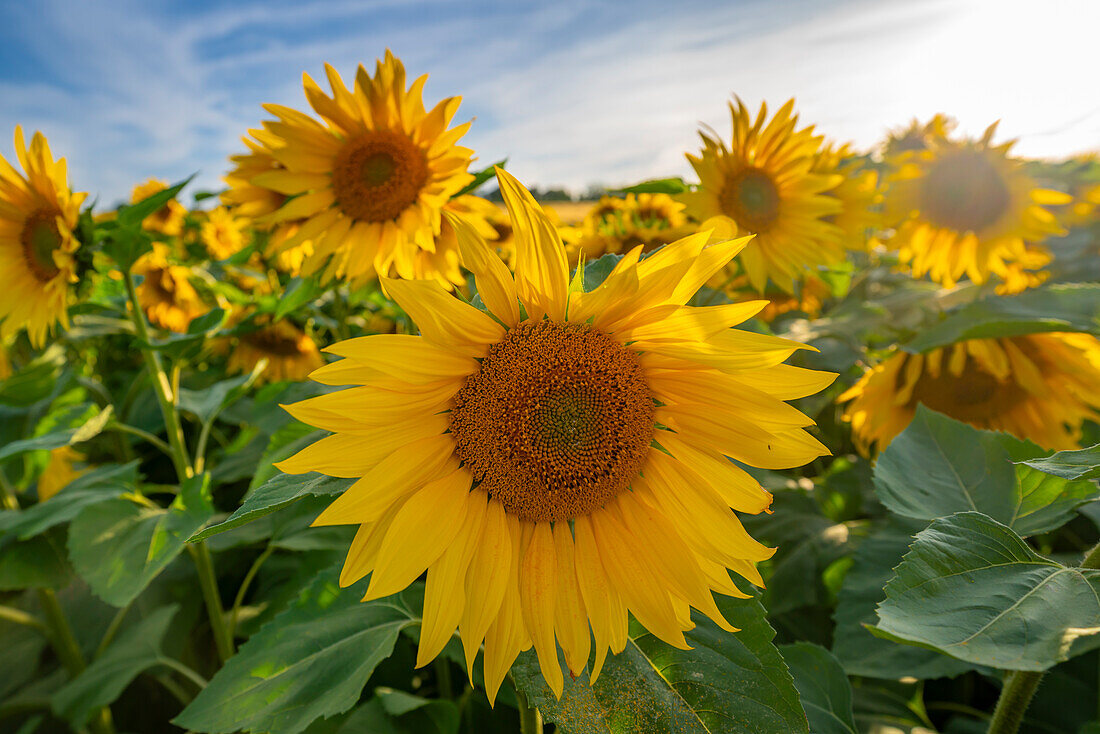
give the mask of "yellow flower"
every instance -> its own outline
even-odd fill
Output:
[[[416,253],[413,272],[416,279],[433,279],[448,289],[466,284],[466,280],[459,263],[459,252],[456,232],[445,217],[441,223],[440,231],[434,238],[434,244],[431,250],[422,249]],[[452,199],[444,205],[444,210],[458,215],[477,230],[482,237],[493,240],[498,232],[490,220],[498,214],[499,208],[491,202],[473,195],[464,195]]]
[[[939,112],[924,124],[914,118],[906,128],[891,131],[883,145],[883,154],[889,163],[895,161],[900,157],[908,153],[921,152],[945,141],[957,124],[955,120]]]
[[[252,138],[242,136],[242,140],[249,149],[249,153],[230,156],[230,160],[234,165],[234,169],[224,176],[223,180],[229,188],[220,195],[221,203],[238,215],[250,219],[256,219],[272,213],[286,202],[288,196],[253,183],[252,179],[261,174],[285,169],[270,152],[270,147],[277,143],[277,138],[265,130],[248,130]]]
[[[169,263],[169,250],[164,243],[153,243],[153,250],[140,258],[134,266],[133,274],[143,276],[143,282],[137,286],[138,301],[152,324],[177,333],[184,333],[193,319],[206,313],[209,309],[201,299],[190,281],[191,270],[187,267]]]
[[[207,250],[214,260],[225,260],[243,248],[245,244],[244,233],[249,224],[248,220],[236,216],[224,207],[218,207],[209,212],[206,219],[201,228],[201,239]]]
[[[405,68],[388,50],[384,61],[378,62],[373,79],[361,65],[351,92],[333,68],[325,66],[334,96],[328,97],[307,74],[304,84],[308,101],[327,126],[298,111],[275,104],[264,108],[279,119],[263,125],[277,139],[270,144],[271,155],[287,169],[254,175],[252,183],[294,197],[262,222],[305,220],[298,232],[285,243],[289,247],[311,239],[315,251],[304,262],[303,273],[322,271],[324,279],[343,278],[360,286],[377,273],[405,278],[424,277],[418,256],[423,251],[431,252],[440,229],[442,206],[473,178],[467,171],[471,150],[455,145],[470,123],[447,129],[461,98],[447,98],[427,112],[422,101],[423,75],[406,91]],[[434,272],[430,277],[446,277]]]
[[[929,276],[935,282],[950,287],[965,276],[978,285],[994,277],[1005,280],[1012,262],[1019,267],[1042,266],[1050,257],[1034,244],[1063,231],[1052,214],[1041,206],[1067,203],[1070,197],[1057,191],[1036,189],[1019,161],[1007,157],[1012,142],[996,146],[990,144],[997,125],[991,125],[979,141],[935,140],[929,149],[910,155],[889,178],[885,198],[887,221],[897,227],[887,246],[898,251],[901,262],[907,265],[915,277]]]
[[[155,212],[144,219],[142,225],[145,229],[171,237],[178,236],[182,232],[186,210],[180,203],[172,199]],[[169,184],[157,179],[151,178],[133,188],[131,196],[131,203],[137,203],[167,188]]]
[[[74,480],[86,472],[86,468],[78,470],[73,467],[75,462],[84,461],[85,457],[70,446],[64,446],[50,451],[49,460],[38,481],[37,490],[39,502],[44,502],[52,497]]]
[[[0,380],[3,380],[9,377],[13,374],[13,370],[10,359],[4,346],[0,343]]]
[[[230,373],[250,373],[262,359],[267,359],[268,363],[258,381],[275,382],[290,380],[301,381],[323,365],[324,361],[314,340],[294,324],[286,320],[262,323],[259,329],[241,336],[235,346],[230,348],[227,368]]]
[[[276,269],[295,277],[301,274],[303,264],[314,253],[312,240],[303,240],[292,246],[286,246],[286,242],[297,234],[301,226],[300,222],[282,223],[272,232],[267,244],[266,253],[269,257],[274,257]]]
[[[0,156],[0,339],[4,339],[25,327],[32,345],[41,347],[57,322],[64,328],[68,327],[67,305],[70,299],[70,284],[77,281],[75,253],[80,244],[71,232],[77,222],[80,206],[87,194],[69,191],[65,158],[54,161],[45,137],[36,131],[29,148],[25,145],[22,128],[15,127],[15,153],[25,173],[19,172]]]
[[[837,199],[841,206],[840,212],[823,218],[839,227],[844,247],[849,250],[867,251],[876,240],[868,234],[882,227],[883,222],[880,208],[883,196],[878,184],[878,173],[866,167],[850,149],[848,144],[837,147],[831,144],[824,144],[816,156],[811,170],[815,173],[842,176],[840,183],[834,188],[826,192],[827,196]]]
[[[755,317],[769,324],[780,315],[794,311],[801,311],[811,318],[815,318],[820,315],[824,302],[833,295],[828,285],[824,280],[815,276],[807,276],[796,285],[796,293],[790,294],[777,290],[764,292],[763,297],[768,300],[768,304]],[[726,294],[735,301],[742,302],[752,300],[760,296],[746,290],[747,284],[743,275],[728,283],[725,290]],[[715,282],[716,287],[722,285]]]
[[[1064,449],[1076,447],[1083,421],[1100,419],[1100,344],[1094,336],[1071,333],[1040,333],[1007,338],[967,340],[920,355],[900,351],[865,373],[856,385],[840,396],[839,402],[850,401],[843,418],[851,423],[855,440],[865,454],[874,443],[881,450],[912,421],[918,403],[982,429],[1003,431],[1034,442],[1047,449]]]
[[[686,155],[701,181],[697,190],[681,195],[689,215],[702,222],[713,217],[728,217],[736,224],[738,233],[758,235],[741,255],[740,262],[755,289],[762,293],[769,278],[782,290],[792,293],[795,280],[804,270],[844,259],[840,228],[825,219],[842,211],[838,199],[824,194],[840,184],[841,176],[812,173],[814,159],[823,138],[813,135],[812,127],[796,131],[798,117],[793,115],[794,99],[787,102],[765,126],[767,107],[762,104],[755,122],[739,98],[736,107],[730,103],[733,125],[731,145],[700,132],[705,147],[698,156]]]
[[[782,401],[816,393],[835,376],[781,364],[803,344],[729,328],[758,312],[765,302],[701,308],[684,306],[697,289],[749,242],[747,238],[706,246],[707,234],[692,235],[640,259],[641,246],[628,253],[600,286],[586,293],[570,281],[564,248],[552,222],[520,183],[500,169],[496,173],[515,228],[517,255],[515,277],[471,226],[448,214],[457,232],[463,265],[473,272],[486,313],[450,295],[436,282],[383,279],[390,296],[419,324],[420,335],[372,335],[335,344],[327,350],[345,358],[311,375],[322,384],[355,386],[287,407],[296,418],[334,433],[278,465],[285,472],[361,478],[316,519],[315,525],[359,525],[340,579],[344,586],[371,575],[366,600],[397,593],[428,570],[418,666],[436,657],[458,626],[469,667],[484,640],[484,672],[490,700],[519,652],[534,645],[545,678],[557,696],[564,689],[556,642],[574,675],[589,663],[591,626],[596,646],[591,678],[597,677],[608,650],[620,652],[627,643],[627,612],[665,642],[684,649],[692,606],[731,631],[710,594],[742,595],[728,577],[727,568],[760,585],[756,564],[774,553],[748,536],[733,510],[756,514],[769,508],[770,495],[727,456],[749,465],[777,469],[799,466],[829,452],[804,430],[812,421]]]
[[[581,252],[589,262],[606,254],[622,254],[641,244],[644,253],[690,234],[695,228],[687,222],[684,212],[685,206],[668,194],[628,194],[624,197],[602,197],[584,219],[576,242],[568,248],[569,263],[576,266]]]

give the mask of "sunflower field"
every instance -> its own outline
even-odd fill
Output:
[[[357,734],[608,733],[745,734],[1098,734],[1100,723],[1100,159],[1021,160],[992,125],[978,138],[965,137],[946,114],[901,126],[870,151],[824,139],[794,106],[729,104],[730,127],[704,128],[698,148],[684,151],[694,176],[644,181],[561,211],[539,202],[502,162],[475,165],[456,97],[424,104],[424,75],[413,80],[389,51],[372,71],[360,65],[350,87],[331,66],[322,85],[306,75],[301,109],[265,104],[215,192],[148,179],[114,210],[89,200],[41,135],[15,130],[16,159],[0,165],[0,732]]]

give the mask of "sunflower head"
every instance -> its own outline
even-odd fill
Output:
[[[141,257],[134,265],[133,273],[144,278],[137,288],[138,301],[150,322],[158,327],[179,333],[186,332],[191,321],[209,310],[191,283],[191,269],[182,265],[173,264],[170,260],[170,249],[160,242],[153,244],[153,249]]]
[[[250,373],[263,359],[268,363],[258,378],[258,382],[276,382],[290,380],[301,381],[324,364],[315,341],[299,327],[287,320],[271,321],[268,317],[257,322],[258,328],[240,336],[236,342],[228,346],[228,361],[227,368],[230,373]]]
[[[883,144],[883,156],[889,161],[897,162],[905,155],[925,151],[946,140],[957,125],[957,121],[941,113],[938,113],[925,123],[913,118],[907,127],[894,130],[889,133]]]
[[[224,207],[217,207],[209,212],[201,227],[201,239],[211,257],[215,260],[224,260],[241,250],[246,244],[245,233],[249,225],[248,219],[236,216],[230,210]]]
[[[849,250],[867,251],[876,240],[868,234],[882,227],[883,219],[881,212],[882,195],[877,172],[869,167],[865,158],[858,157],[847,144],[842,145],[824,144],[816,156],[811,170],[816,174],[839,175],[842,180],[825,195],[837,200],[842,208],[838,213],[824,217],[825,221],[835,224],[840,230],[844,247]]]
[[[178,201],[172,199],[159,209],[144,219],[142,225],[147,230],[169,237],[179,236],[183,230],[184,221],[187,211]],[[131,194],[131,203],[137,203],[167,188],[168,184],[161,180],[152,178],[134,187]]]
[[[849,401],[843,417],[851,423],[856,444],[866,453],[876,444],[881,450],[910,423],[919,404],[980,428],[1007,432],[1053,450],[1075,447],[1083,421],[1100,418],[1100,342],[1089,334],[1043,333],[1004,338],[967,340],[918,355],[900,351],[870,370],[838,400]]]
[[[335,344],[326,350],[345,358],[315,371],[313,380],[348,388],[286,407],[296,418],[334,433],[278,465],[285,471],[361,478],[316,520],[317,525],[358,524],[340,581],[347,586],[371,573],[368,600],[397,592],[428,571],[418,666],[433,659],[459,627],[469,667],[484,642],[485,680],[491,698],[519,652],[533,645],[551,690],[563,692],[558,644],[573,675],[587,667],[595,643],[592,678],[596,679],[608,651],[620,652],[626,644],[628,611],[659,638],[683,648],[693,606],[728,630],[711,592],[743,596],[727,575],[729,568],[759,585],[755,564],[773,553],[746,534],[734,510],[756,514],[769,508],[770,495],[733,461],[770,468],[798,466],[828,452],[804,430],[812,422],[783,401],[820,391],[834,376],[781,364],[802,344],[730,328],[757,313],[765,302],[690,307],[689,298],[749,242],[745,238],[708,245],[708,233],[689,236],[642,257],[641,245],[630,250],[601,284],[586,291],[582,273],[570,278],[564,247],[553,222],[515,178],[496,172],[514,228],[516,270],[513,276],[473,225],[447,211],[462,264],[472,272],[484,312],[450,294],[436,281],[383,280],[388,293],[420,327],[420,335],[372,335]]]
[[[68,327],[67,307],[70,297],[70,285],[77,281],[75,253],[80,244],[73,234],[85,194],[72,192],[67,185],[67,169],[65,159],[54,160],[45,137],[36,131],[29,147],[25,145],[22,128],[15,127],[15,150],[22,173],[0,156],[0,339],[4,339],[25,327],[32,345],[40,348],[57,323]]]
[[[76,463],[84,461],[85,456],[70,446],[64,446],[50,451],[47,465],[38,479],[37,490],[39,502],[44,502],[52,497],[78,477],[87,472],[87,469],[79,469],[75,467]]]
[[[743,253],[740,261],[754,288],[763,293],[768,278],[787,293],[793,291],[794,281],[804,270],[844,259],[841,230],[825,218],[842,213],[841,202],[826,194],[840,183],[843,176],[812,171],[823,137],[814,135],[812,127],[797,129],[798,117],[793,114],[794,100],[790,100],[769,120],[763,103],[755,120],[740,99],[731,105],[732,135],[729,146],[717,137],[702,132],[703,148],[698,155],[686,155],[701,180],[697,190],[681,195],[689,215],[701,222],[716,216],[730,218],[740,234],[757,234],[754,241]]]
[[[422,101],[423,75],[406,88],[405,68],[388,50],[384,61],[378,61],[373,77],[360,65],[351,91],[332,67],[325,65],[332,96],[325,93],[307,74],[304,78],[306,98],[323,123],[301,112],[278,105],[264,106],[277,120],[263,122],[267,135],[262,143],[279,168],[249,177],[249,183],[292,198],[260,223],[301,222],[300,230],[284,243],[288,248],[312,240],[314,250],[303,263],[304,273],[321,272],[326,280],[336,278],[362,283],[378,274],[407,278],[426,277],[446,280],[447,275],[425,268],[420,253],[434,253],[434,238],[440,233],[443,204],[473,179],[467,171],[472,151],[456,145],[470,124],[448,127],[461,101],[458,97],[447,98],[428,111]]]
[[[569,264],[576,266],[582,252],[586,260],[594,260],[606,254],[622,254],[640,245],[644,253],[687,235],[693,230],[684,213],[685,205],[666,194],[632,193],[622,197],[603,196],[585,216],[574,242],[569,242]]]
[[[1059,192],[1036,188],[1020,162],[1008,156],[1012,142],[993,146],[994,123],[978,141],[936,140],[929,149],[910,155],[888,179],[885,199],[887,221],[895,225],[895,234],[887,243],[916,277],[927,276],[948,288],[964,277],[978,284],[993,278],[1008,280],[1013,262],[1017,270],[1029,263],[1045,263],[1044,252],[1035,246],[1052,235],[1064,232],[1052,214],[1042,206],[1068,203],[1070,197]]]

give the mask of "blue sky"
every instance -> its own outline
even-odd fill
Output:
[[[957,116],[964,131],[975,135],[999,117],[1002,140],[1019,136],[1018,154],[1059,157],[1100,147],[1100,94],[1096,93],[1094,35],[1100,23],[1100,3],[1093,0],[813,0],[676,0],[509,2],[296,0],[80,2],[76,0],[0,1],[0,154],[10,156],[13,126],[45,131],[56,154],[68,157],[72,184],[112,204],[149,175],[174,180],[199,170],[197,188],[217,188],[229,154],[241,150],[239,136],[265,116],[259,104],[272,101],[304,109],[301,73],[323,79],[323,62],[332,63],[349,82],[358,63],[372,64],[389,47],[404,60],[411,76],[430,73],[425,96],[429,106],[443,96],[463,95],[458,120],[475,119],[465,141],[485,165],[507,155],[510,169],[526,183],[583,189],[589,183],[619,184],[657,176],[689,174],[683,153],[696,147],[700,122],[729,135],[726,102],[734,92],[754,106],[764,99],[774,106],[795,95],[802,118],[833,138],[869,147],[890,128],[942,110]]]

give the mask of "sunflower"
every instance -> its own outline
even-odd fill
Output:
[[[280,208],[288,200],[286,195],[253,183],[252,179],[260,174],[284,170],[283,165],[277,161],[270,151],[270,147],[276,144],[278,139],[266,130],[249,130],[250,137],[241,138],[250,152],[229,157],[235,168],[222,178],[229,188],[220,194],[221,203],[241,217],[254,219],[268,215]]]
[[[241,250],[245,245],[245,231],[249,225],[248,220],[234,215],[228,208],[219,207],[212,210],[206,215],[206,219],[201,228],[201,239],[211,257],[216,260],[224,260]]]
[[[22,129],[16,126],[14,136],[15,152],[25,174],[20,173],[0,156],[0,339],[5,339],[25,326],[32,346],[41,347],[57,322],[64,328],[68,327],[67,307],[70,297],[70,285],[77,281],[75,253],[80,244],[71,232],[77,222],[80,206],[87,194],[69,191],[65,158],[54,161],[45,137],[36,131],[29,148],[25,145]]]
[[[684,211],[685,205],[666,194],[632,193],[622,197],[602,197],[584,219],[575,242],[567,249],[570,265],[576,265],[582,252],[586,260],[596,259],[605,254],[622,254],[641,244],[644,253],[687,235],[694,229],[687,221]]]
[[[918,403],[979,428],[1008,432],[1052,450],[1076,447],[1083,421],[1100,419],[1100,344],[1094,336],[1074,333],[1040,333],[1006,338],[968,340],[920,354],[899,351],[869,371],[837,400],[849,402],[843,418],[851,423],[854,439],[865,454],[874,443],[883,448],[912,421]]]
[[[832,292],[828,284],[820,278],[812,275],[808,275],[796,284],[795,293],[790,294],[774,289],[766,290],[763,296],[769,303],[755,317],[766,323],[770,323],[780,316],[792,312],[801,312],[812,318],[818,318],[826,300],[832,296]],[[711,286],[717,288],[725,286],[724,292],[733,301],[744,302],[756,299],[758,295],[748,287],[747,278],[740,276],[731,281],[720,278],[713,279]]]
[[[146,229],[170,237],[179,236],[183,229],[186,210],[180,203],[173,199],[144,219],[142,225]],[[157,179],[152,178],[134,187],[131,196],[131,203],[137,203],[167,188],[169,184]]]
[[[923,123],[914,118],[906,128],[891,131],[883,144],[883,156],[890,162],[905,154],[924,151],[946,140],[957,124],[955,120],[941,113],[937,113],[927,122]]]
[[[765,126],[768,110],[763,103],[754,122],[741,100],[730,106],[733,121],[731,146],[714,137],[700,132],[704,147],[699,156],[686,155],[701,181],[697,190],[680,195],[690,215],[700,222],[719,215],[732,219],[740,234],[757,234],[753,242],[741,255],[740,262],[754,289],[762,293],[769,278],[782,290],[793,293],[795,278],[808,268],[844,260],[840,229],[825,218],[841,213],[841,202],[825,194],[841,182],[842,176],[813,173],[811,169],[823,138],[813,135],[813,127],[796,130],[798,117],[793,115],[794,99],[788,101]]]
[[[882,227],[881,203],[883,196],[878,184],[878,173],[868,167],[846,144],[839,146],[824,144],[814,159],[811,171],[816,174],[839,175],[843,178],[836,187],[826,192],[827,196],[837,199],[842,209],[836,214],[824,217],[825,221],[835,224],[841,232],[843,246],[848,250],[865,251],[871,248],[877,240],[868,234]]]
[[[286,320],[274,321],[262,320],[258,329],[242,335],[234,346],[230,347],[227,368],[230,373],[250,373],[263,358],[269,361],[260,377],[260,381],[275,382],[290,380],[301,381],[323,365],[324,361],[314,340],[297,326]]]
[[[304,78],[305,93],[313,109],[329,124],[325,125],[298,111],[274,104],[264,108],[279,119],[263,123],[275,140],[270,147],[271,154],[285,169],[255,175],[250,182],[294,198],[261,222],[305,220],[298,232],[286,242],[287,247],[312,239],[314,250],[303,266],[306,273],[322,271],[324,279],[345,278],[359,285],[378,274],[394,274],[403,278],[424,277],[422,251],[433,252],[435,236],[440,233],[442,205],[473,179],[467,171],[472,151],[455,145],[470,123],[447,129],[461,98],[447,98],[427,112],[421,98],[426,76],[419,77],[406,91],[405,68],[388,50],[384,61],[379,61],[373,78],[360,65],[353,91],[348,90],[334,68],[325,65],[333,96],[327,96],[307,74]],[[445,274],[431,273],[428,277],[447,279]]]
[[[143,276],[143,282],[137,286],[138,301],[152,324],[177,333],[185,333],[191,321],[209,311],[190,281],[191,271],[188,267],[169,263],[169,247],[159,242],[153,244],[153,250],[141,257],[133,267],[134,274]]]
[[[74,480],[86,472],[86,469],[75,469],[74,464],[85,460],[85,456],[70,446],[64,446],[50,451],[48,462],[38,480],[37,490],[39,502],[44,502],[52,497]]]
[[[896,224],[895,235],[886,243],[910,269],[915,278],[927,275],[934,281],[949,288],[965,276],[979,285],[994,277],[1004,281],[1013,262],[1018,269],[1047,263],[1049,255],[1035,245],[1051,235],[1064,233],[1053,215],[1042,206],[1066,204],[1071,198],[1059,192],[1036,188],[1020,162],[1008,157],[1011,142],[996,146],[991,143],[997,124],[993,124],[978,141],[935,140],[928,150],[911,155],[889,178],[884,202],[888,221]]]
[[[313,253],[313,244],[311,240],[300,241],[292,246],[285,246],[285,242],[297,234],[301,226],[298,222],[280,224],[271,234],[268,240],[266,251],[267,256],[274,259],[274,265],[277,270],[288,274],[293,277],[299,276],[306,261]]]
[[[440,231],[434,238],[434,247],[430,250],[420,249],[415,256],[413,273],[416,279],[434,279],[446,288],[465,285],[466,280],[459,263],[459,250],[456,232],[445,217],[441,222]],[[454,198],[444,205],[444,210],[457,215],[476,229],[481,236],[491,240],[497,236],[497,230],[490,220],[498,214],[499,208],[491,202],[473,195],[462,195]]]
[[[279,465],[286,472],[361,478],[319,516],[314,525],[359,525],[339,580],[345,586],[371,574],[366,600],[393,595],[428,570],[418,666],[436,657],[458,626],[469,668],[484,640],[484,675],[490,700],[519,652],[533,645],[548,684],[559,697],[564,686],[555,640],[575,676],[589,663],[591,627],[596,644],[591,678],[596,679],[609,649],[621,652],[627,641],[627,612],[664,641],[683,649],[692,606],[729,631],[711,592],[744,597],[727,575],[727,568],[760,585],[756,564],[774,553],[748,536],[733,510],[756,514],[769,508],[770,494],[727,457],[752,466],[778,469],[801,465],[829,452],[803,429],[813,422],[782,401],[818,392],[835,377],[782,364],[802,343],[728,328],[759,312],[765,302],[699,308],[685,306],[696,290],[748,243],[747,237],[706,247],[708,233],[692,235],[640,259],[641,246],[627,253],[599,287],[584,293],[577,278],[570,283],[564,248],[550,219],[517,180],[498,169],[497,175],[515,230],[517,258],[514,278],[474,229],[452,215],[464,265],[473,272],[485,312],[449,295],[436,281],[382,280],[389,293],[420,327],[420,335],[372,335],[335,344],[327,350],[345,358],[311,375],[320,383],[353,387],[286,407],[297,419],[334,432]]]

